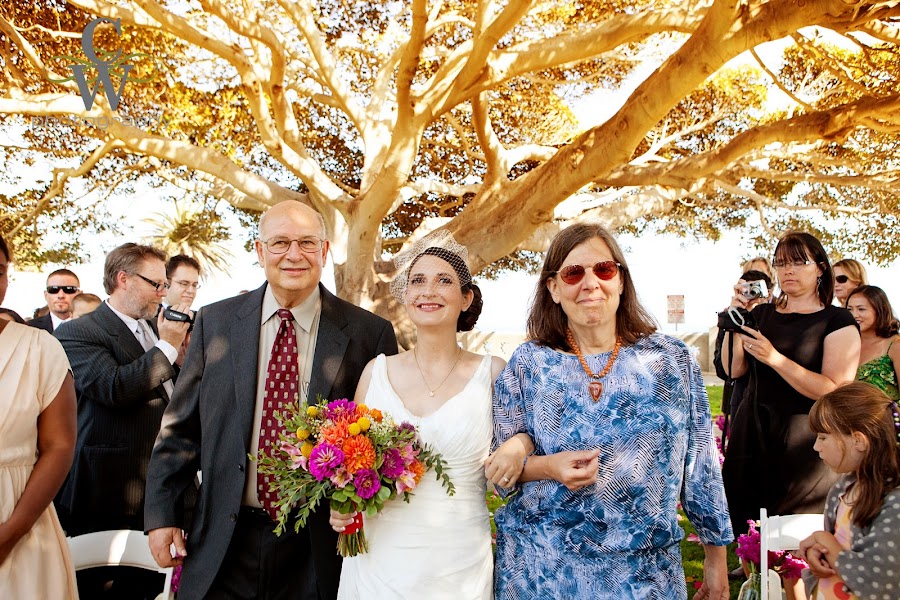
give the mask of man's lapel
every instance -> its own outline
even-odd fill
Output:
[[[108,307],[106,303],[102,303],[92,314],[96,313],[96,320],[98,324],[114,341],[113,347],[118,345],[128,356],[131,361],[136,360],[142,356],[145,351],[140,343],[135,336],[118,316]]]
[[[244,443],[245,447],[249,446],[255,407],[257,376],[264,377],[264,373],[257,375],[261,321],[262,300],[266,286],[265,284],[257,290],[244,294],[245,301],[235,312],[228,337],[228,343],[232,345],[232,371],[237,421],[238,426],[245,438]]]
[[[350,341],[349,337],[342,331],[346,323],[346,316],[340,309],[335,297],[320,284],[321,298],[322,304],[309,388],[307,395],[309,403],[315,403],[320,395],[327,400],[334,400],[329,396],[333,387]]]

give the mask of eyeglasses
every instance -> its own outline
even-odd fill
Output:
[[[160,283],[152,280],[138,273],[132,273],[154,287],[157,292],[163,289],[168,290],[170,287],[168,283]]]
[[[775,261],[773,265],[775,269],[783,269],[788,267],[799,268],[809,265],[815,264],[815,261],[811,260],[794,260],[792,261]]]
[[[295,241],[302,252],[313,253],[321,249],[324,240],[316,237],[309,237],[301,239],[292,239],[281,237],[275,237],[268,240],[262,241],[271,254],[283,254],[288,252]]]
[[[66,294],[76,294],[80,289],[76,286],[70,286],[47,286],[46,291],[52,295],[57,294],[61,290]]]
[[[201,287],[199,282],[192,282],[183,280],[181,281],[174,281],[173,283],[183,288],[189,288],[198,289]]]
[[[602,280],[609,280],[616,276],[622,265],[614,261],[601,261],[594,264],[591,268],[595,276]],[[580,265],[569,265],[557,272],[564,283],[572,285],[579,283],[583,278],[586,272],[585,266]]]
[[[835,281],[838,283],[843,284],[847,283],[850,279],[847,275],[839,275],[835,276]]]

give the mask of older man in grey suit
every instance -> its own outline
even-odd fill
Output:
[[[152,551],[161,567],[184,562],[179,598],[335,599],[341,570],[336,550],[337,535],[329,526],[327,506],[313,515],[304,529],[275,536],[253,461],[247,459],[259,451],[261,427],[269,400],[270,366],[284,356],[297,374],[299,397],[315,400],[318,395],[331,399],[352,396],[366,363],[380,353],[395,354],[396,341],[391,323],[333,296],[319,283],[329,247],[321,216],[303,203],[287,201],[274,206],[261,218],[256,250],[268,282],[254,291],[204,307],[198,314],[188,354],[153,453],[148,476],[145,521]],[[173,508],[200,468],[203,475],[196,517],[185,544],[181,521]],[[290,352],[285,354],[282,335],[290,338]],[[182,558],[171,554],[171,544]]]

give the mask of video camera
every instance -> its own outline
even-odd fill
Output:
[[[190,333],[193,329],[194,321],[193,317],[188,313],[181,312],[173,309],[170,307],[166,307],[163,314],[165,319],[168,320],[180,322],[185,322],[189,323],[188,333]]]

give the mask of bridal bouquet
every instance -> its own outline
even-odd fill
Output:
[[[367,552],[367,547],[362,528],[362,514],[372,517],[384,508],[385,503],[401,495],[406,502],[426,471],[433,470],[450,496],[455,493],[453,484],[445,472],[446,462],[420,440],[413,425],[406,422],[396,424],[390,416],[372,408],[343,399],[328,401],[320,398],[316,404],[294,403],[275,415],[284,430],[279,439],[271,448],[260,448],[258,472],[272,477],[271,490],[277,494],[277,534],[281,534],[293,515],[295,532],[305,525],[311,513],[323,499],[328,498],[331,508],[343,513],[358,512],[353,522],[339,537],[338,552],[345,557]]]

